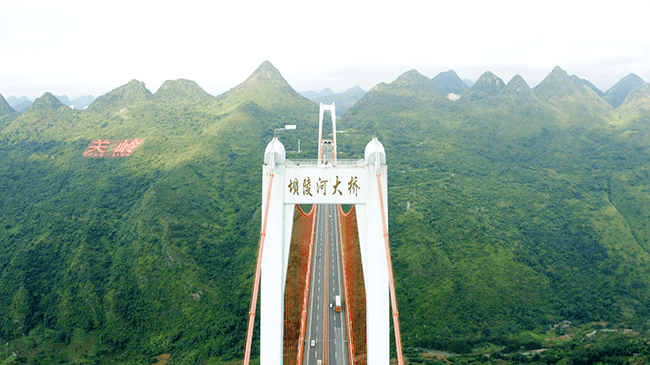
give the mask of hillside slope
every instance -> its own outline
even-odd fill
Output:
[[[4,128],[14,119],[20,114],[14,110],[2,95],[0,95],[0,132]]]
[[[634,157],[641,150],[616,136],[621,132],[611,130],[609,109],[582,92],[557,68],[534,93],[518,76],[504,87],[492,73],[486,73],[463,96],[465,106],[426,103],[427,94],[413,94],[412,98],[396,100],[391,92],[396,83],[374,88],[340,120],[340,125],[371,126],[370,132],[359,127],[358,134],[376,134],[388,153],[391,238],[400,309],[405,343],[424,345],[452,334],[473,337],[480,328],[501,334],[565,320],[644,321],[650,280],[650,257],[647,237],[639,233],[644,218],[632,219],[631,210],[649,211],[644,205],[648,196],[640,190],[648,187],[643,161]],[[627,186],[626,175],[642,173],[632,186]],[[589,111],[588,115],[572,120],[578,110]],[[644,198],[630,204],[631,193]],[[348,143],[342,136],[339,143]]]
[[[36,332],[48,334],[44,337],[62,345],[77,340],[80,331],[94,337],[91,355],[103,363],[142,361],[164,353],[174,353],[176,361],[213,358],[229,360],[241,357],[258,239],[261,171],[250,166],[261,166],[264,147],[287,118],[283,111],[261,106],[268,96],[254,88],[228,100],[227,107],[190,80],[166,81],[154,95],[135,80],[98,98],[87,110],[73,111],[48,93],[37,100],[30,110],[12,120],[0,133],[0,337],[9,341]],[[92,140],[143,139],[129,158],[83,158],[82,153]],[[318,118],[316,106],[293,92],[275,95],[294,108],[291,119],[307,135]],[[50,352],[42,352],[44,362],[81,362],[80,355]]]

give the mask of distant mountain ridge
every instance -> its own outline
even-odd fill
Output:
[[[22,97],[18,98],[14,96],[10,96],[5,99],[12,108],[21,103],[26,102],[32,102],[30,99],[25,96],[20,96]]]
[[[324,89],[319,92],[312,91],[300,92],[301,95],[317,103],[331,104],[334,103],[336,108],[337,117],[341,117],[346,110],[353,105],[367,93],[358,85],[354,86],[340,93],[335,93],[329,88]]]
[[[21,113],[28,109],[32,105],[32,101],[28,98],[25,96],[19,97],[21,98],[17,98],[14,96],[9,96],[6,100],[13,109],[18,112]]]
[[[95,98],[91,95],[86,95],[88,96],[81,96],[74,99],[70,102],[69,106],[73,106],[75,109],[80,110],[84,109],[94,102]]]
[[[348,89],[338,94],[333,92],[331,88],[325,88],[318,92],[314,91],[305,91],[299,92],[301,95],[311,100],[313,100],[318,98],[322,98],[331,97],[335,95],[343,95],[361,92],[365,92],[359,85],[355,85],[355,86]]]
[[[71,101],[68,96],[64,95],[55,95],[55,97],[65,105],[73,108],[79,110],[84,109],[90,105],[95,99],[92,95],[82,96],[76,98]],[[7,97],[7,101],[13,109],[21,113],[25,112],[33,103],[30,99],[25,96],[18,98],[14,96]]]

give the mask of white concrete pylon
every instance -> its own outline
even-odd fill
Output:
[[[293,209],[295,205],[284,205],[284,178],[285,148],[275,137],[267,147],[265,152],[263,172],[263,192],[262,211],[267,213],[263,219],[266,223],[262,233],[265,238],[265,244],[262,251],[261,276],[261,293],[260,323],[261,337],[260,356],[269,364],[283,364],[283,333],[284,295],[286,272],[291,234],[291,223],[293,219]],[[268,183],[273,179],[274,183]]]
[[[367,344],[367,365],[388,364],[390,360],[389,350],[390,346],[389,338],[390,326],[388,266],[383,234],[382,221],[382,216],[387,218],[387,207],[381,205],[381,201],[387,202],[386,158],[383,145],[374,137],[371,142],[367,144],[365,152],[365,159],[367,179],[366,201],[360,212],[360,205],[356,205],[358,223],[364,222],[364,225],[358,224],[359,235],[366,292],[366,322]],[[380,178],[381,188],[377,183],[377,174]],[[383,199],[378,198],[381,192]]]

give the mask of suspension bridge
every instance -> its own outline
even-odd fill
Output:
[[[264,156],[263,179],[262,224],[257,263],[250,309],[244,363],[249,365],[258,299],[260,294],[260,360],[262,365],[278,364],[315,365],[385,365],[390,363],[390,318],[392,313],[398,365],[404,365],[389,245],[387,213],[387,172],[385,149],[375,137],[367,144],[363,160],[337,160],[335,105],[321,105],[319,115],[318,160],[287,160],[283,144],[276,137],[267,145]],[[323,139],[323,121],[326,110],[332,117],[332,140]],[[303,210],[302,206],[311,206],[309,213]],[[345,211],[341,204],[351,208]]]

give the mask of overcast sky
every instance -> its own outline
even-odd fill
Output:
[[[588,79],[604,92],[629,73],[635,73],[650,82],[650,0],[623,0],[602,2],[565,0],[525,1],[452,1],[364,1],[344,0],[322,1],[262,1],[242,0],[220,1],[146,1],[0,0],[0,92],[4,97],[25,95],[33,99],[46,92],[73,97],[90,94],[96,97],[135,79],[142,81],[154,93],[165,80],[184,78],[194,80],[209,93],[218,95],[241,83],[265,60],[269,60],[297,91],[320,90],[329,87],[337,93],[359,84],[366,91],[381,82],[390,83],[404,72],[414,69],[431,78],[452,68],[460,77],[475,80],[486,70],[492,71],[506,82],[518,73],[534,88],[557,64],[570,74]]]

